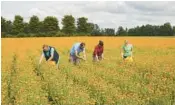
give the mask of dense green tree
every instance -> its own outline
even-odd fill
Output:
[[[49,34],[54,34],[59,30],[58,21],[56,17],[50,16],[48,16],[44,19],[43,24],[44,32],[45,32]]]
[[[71,15],[65,15],[63,19],[62,20],[62,24],[63,26],[62,31],[67,34],[71,34],[75,33],[76,29],[75,24],[75,18]]]
[[[173,30],[170,23],[169,22],[165,23],[165,24],[160,26],[159,29],[159,35],[162,36],[169,36],[173,35]]]
[[[6,32],[9,34],[13,33],[12,32],[13,25],[11,21],[9,20],[7,21],[6,22]]]
[[[95,36],[102,35],[100,28],[98,25],[99,24],[94,24],[94,27],[92,32],[91,35]]]
[[[153,36],[154,31],[153,33],[153,27],[151,25],[147,24],[144,29],[144,34],[147,36]],[[142,35],[142,31],[140,31],[139,36]],[[139,29],[138,28],[138,30],[139,30]]]
[[[128,36],[131,36],[135,34],[134,32],[134,28],[130,28],[128,31]]]
[[[120,25],[117,31],[116,35],[120,36],[125,35],[127,35],[127,31],[121,26]]]
[[[29,28],[31,33],[38,33],[39,31],[39,18],[38,17],[34,15],[34,16],[31,17],[29,23]]]
[[[125,29],[126,34],[124,35],[128,36],[128,28]]]
[[[1,17],[1,32],[11,33],[12,29],[12,22],[9,20],[4,19],[6,18]]]
[[[101,28],[99,36],[100,35],[105,36],[106,35],[105,30],[106,29]]]
[[[173,26],[173,34],[175,37],[175,26]]]
[[[94,24],[92,23],[87,23],[88,29],[87,28],[88,33],[92,34],[91,33],[93,32],[94,28]]]
[[[29,24],[25,22],[24,25],[24,33],[28,33],[27,34],[30,32],[30,28]]]
[[[77,32],[82,33],[88,33],[88,26],[87,21],[88,19],[84,17],[80,17],[82,18],[78,18],[77,25]]]
[[[6,22],[5,17],[4,19],[1,15],[1,32],[6,32]]]
[[[21,15],[16,15],[14,21],[13,22],[13,26],[12,30],[13,34],[23,33],[24,31],[23,17],[19,16]]]
[[[11,34],[12,32],[12,26],[13,26],[11,21],[9,20],[4,19],[6,18],[1,17],[1,35],[2,37],[6,37],[7,34]]]
[[[115,35],[115,29],[109,28],[105,28],[105,35],[107,35],[111,36]]]
[[[40,21],[39,24],[38,28],[39,26],[39,32],[43,33],[44,32],[44,28],[43,21]]]

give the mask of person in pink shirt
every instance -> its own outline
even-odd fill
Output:
[[[104,52],[104,45],[103,41],[100,40],[98,45],[96,45],[93,53],[93,61],[99,61],[103,59],[104,59],[103,50]]]

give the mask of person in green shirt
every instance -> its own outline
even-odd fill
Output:
[[[126,40],[124,42],[124,46],[123,44],[121,53],[123,60],[124,60],[129,57],[131,57],[132,59],[133,54],[132,53],[133,49],[133,45],[131,44]]]

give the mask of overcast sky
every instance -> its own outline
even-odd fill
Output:
[[[70,1],[52,1],[54,2],[48,1],[43,1],[45,2],[40,1],[36,2],[37,1],[17,1],[19,2],[11,1],[4,1],[2,2],[1,3],[1,16],[5,17],[6,19],[13,20],[15,15],[20,15],[25,18],[23,20],[28,22],[30,18],[32,15],[36,15],[42,20],[47,16],[53,16],[57,17],[59,21],[59,25],[62,26],[61,23],[61,19],[62,19],[64,15],[73,15],[76,19],[79,17],[83,17],[81,16],[87,17],[89,22],[97,23],[101,28],[118,28],[118,26],[128,27],[129,28],[134,27],[138,25],[149,24],[153,24],[158,25],[162,24],[166,22],[170,22],[173,25],[175,25],[175,1],[167,2],[169,1],[153,1],[155,2],[148,1],[142,2],[144,1],[137,1],[133,2],[129,1],[74,1],[76,2]]]

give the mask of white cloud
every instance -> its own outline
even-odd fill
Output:
[[[46,17],[47,15],[47,13],[46,12],[41,10],[37,8],[32,8],[32,9],[28,11],[30,12],[28,12],[30,16],[35,15],[39,16],[40,17]]]

